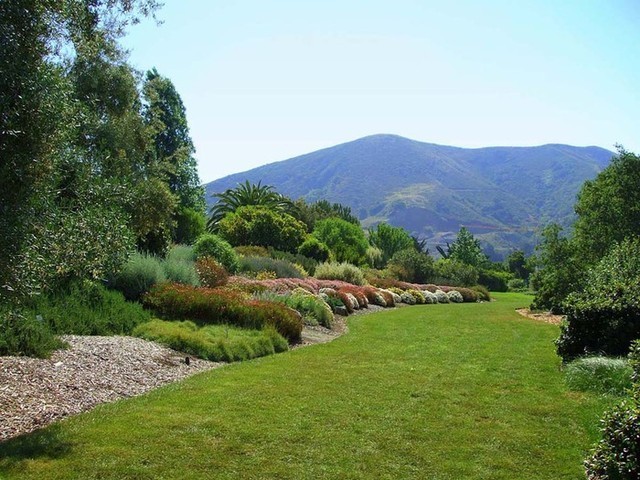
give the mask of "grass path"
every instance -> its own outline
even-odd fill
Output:
[[[0,445],[0,478],[79,479],[465,479],[583,479],[581,461],[597,435],[597,420],[609,400],[566,390],[552,342],[559,328],[521,317],[513,310],[529,303],[524,295],[504,294],[493,303],[415,306],[352,318],[349,334],[329,343],[230,366],[202,374],[138,398],[107,405],[31,435]]]

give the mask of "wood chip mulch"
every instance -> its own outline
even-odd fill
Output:
[[[562,315],[555,315],[548,312],[532,312],[528,308],[516,309],[519,314],[525,317],[532,319],[537,320],[556,325],[560,325],[563,320],[566,317]]]
[[[49,359],[40,359],[24,357],[0,357],[0,441],[35,430],[64,417],[86,411],[99,404],[137,395],[197,373],[217,367],[224,364],[192,358],[187,363],[184,355],[157,344],[137,338],[120,336],[62,336],[63,340],[69,344],[69,348],[55,351]]]

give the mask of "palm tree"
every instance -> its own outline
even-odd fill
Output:
[[[217,203],[213,205],[210,210],[210,217],[207,223],[207,229],[211,232],[215,232],[219,221],[228,213],[233,212],[238,208],[242,206],[259,206],[268,208],[271,210],[284,213],[295,213],[296,209],[294,204],[291,200],[275,191],[273,186],[261,185],[261,181],[256,184],[252,184],[247,180],[232,189],[228,189],[222,193],[213,194],[212,197],[217,198]]]

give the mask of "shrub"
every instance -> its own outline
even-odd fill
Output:
[[[205,287],[212,288],[223,286],[227,284],[229,275],[224,266],[211,257],[201,257],[196,261],[195,266],[201,285]]]
[[[168,256],[165,260],[161,262],[164,274],[167,280],[172,282],[191,285],[195,286],[199,285],[199,278],[193,261],[186,261],[178,259],[175,256],[173,257]]]
[[[631,387],[631,382],[633,370],[629,364],[625,359],[596,356],[594,357],[586,357],[578,359],[567,364],[565,368],[565,376],[567,384],[572,390],[585,391],[591,391],[596,393],[620,395],[624,394],[627,389]]]
[[[640,394],[637,390],[632,397],[623,401],[606,414],[602,421],[602,437],[591,456],[585,460],[586,473],[589,480],[611,479],[624,480],[637,480],[640,476],[640,419]]]
[[[421,291],[415,289],[411,289],[407,291],[407,292],[412,295],[415,299],[417,304],[424,304],[426,303],[425,298]]]
[[[103,285],[87,281],[78,281],[55,293],[35,299],[32,308],[36,315],[40,315],[56,334],[99,335],[130,334],[138,324],[149,321],[150,315],[139,303],[127,302],[124,296],[119,292],[107,289]]]
[[[329,247],[325,244],[316,238],[312,236],[308,236],[306,240],[302,243],[298,249],[299,254],[313,259],[320,263],[329,261],[331,253]]]
[[[246,256],[239,259],[239,271],[245,273],[256,274],[264,271],[275,272],[277,278],[303,278],[302,274],[290,261],[274,259],[270,257],[262,257]]]
[[[446,259],[441,259],[434,263],[434,281],[439,284],[457,286],[471,286],[478,283],[478,272],[476,268],[456,260]]]
[[[369,303],[367,297],[362,288],[354,286],[344,286],[339,289],[340,293],[341,292],[347,293],[351,295],[355,298],[356,302],[356,306],[355,308],[359,309],[363,308],[367,308]]]
[[[509,291],[517,291],[515,292],[527,290],[526,289],[526,284],[524,280],[519,278],[511,278],[507,283],[508,292]]]
[[[612,356],[621,356],[627,353],[633,340],[640,338],[640,238],[614,246],[610,252],[587,275],[586,285],[583,292],[570,294],[562,308],[568,317],[561,327],[561,335],[557,341],[558,353],[566,360],[590,353],[597,353]]]
[[[290,252],[296,252],[307,236],[306,225],[287,213],[275,211],[267,207],[257,206],[241,206],[234,211],[226,214],[218,223],[218,231],[220,235],[233,245],[256,245],[266,247],[272,247],[278,250]]]
[[[132,255],[119,274],[114,277],[110,282],[110,286],[123,293],[128,300],[135,301],[139,300],[143,294],[149,291],[153,286],[166,280],[161,260],[152,255],[136,253]]]
[[[54,350],[64,347],[64,342],[55,337],[49,325],[45,322],[37,318],[33,312],[29,311],[22,312],[14,310],[2,310],[0,313],[0,356],[27,356],[43,358],[48,358]]]
[[[428,304],[434,304],[438,303],[438,300],[436,295],[430,291],[426,290],[422,292],[425,299],[425,303]]]
[[[478,295],[478,300],[485,301],[491,301],[491,298],[489,290],[485,287],[481,285],[476,285],[471,287],[471,290],[477,293]]]
[[[479,293],[474,290],[469,288],[460,287],[456,287],[452,290],[459,292],[462,297],[464,302],[477,302],[479,298]],[[487,294],[488,296],[488,292],[487,290]]]
[[[435,295],[438,302],[439,303],[449,303],[450,301],[448,295],[443,291],[439,289],[433,294]]]
[[[456,291],[457,290],[452,290],[446,293],[450,302],[455,303],[463,303],[464,301],[463,297],[460,292]]]
[[[416,303],[416,299],[411,293],[407,292],[403,292],[400,296],[403,304],[404,303],[411,305],[415,305]]]
[[[234,247],[234,249],[238,255],[245,256],[254,256],[265,257],[269,256],[269,252],[266,247],[251,245],[245,246],[238,246]]]
[[[196,241],[197,238],[205,232],[206,220],[204,214],[193,209],[189,208],[182,208],[177,212],[176,219],[176,226],[174,236],[176,241],[187,244],[191,244]]]
[[[282,335],[290,341],[299,341],[302,329],[302,320],[295,311],[277,303],[255,300],[249,300],[240,292],[219,288],[212,289],[173,284],[158,284],[144,298],[145,305],[155,310],[158,314],[172,319],[191,320],[206,324],[213,324],[226,323],[245,328],[261,329],[268,325],[272,326]]]
[[[435,271],[433,258],[423,252],[419,252],[413,248],[408,248],[396,252],[391,258],[388,263],[388,269],[396,273],[399,279],[410,282],[423,283],[429,281],[434,277]]]
[[[141,325],[136,328],[133,334],[147,340],[159,342],[173,349],[212,361],[224,361],[229,362],[246,360],[288,350],[288,345],[286,340],[272,328],[268,328],[261,330],[253,330],[241,329],[228,326],[207,326],[199,328],[195,323],[189,321],[171,322],[156,319]]]
[[[391,295],[391,306],[383,294],[380,290],[369,286],[364,286],[366,287],[362,287],[362,291],[366,298],[369,304],[372,304],[384,307],[393,306],[393,298]]]
[[[277,294],[273,292],[264,292],[254,295],[256,299],[273,301],[282,303],[300,313],[306,325],[321,325],[330,328],[333,326],[334,319],[333,312],[329,304],[319,295],[313,294],[301,288],[296,288],[289,294]]]
[[[513,279],[513,275],[508,272],[492,270],[485,270],[483,269],[479,271],[478,283],[487,287],[490,291],[505,292],[508,290],[508,282]]]
[[[345,262],[341,263],[336,263],[333,262],[329,263],[325,263],[321,264],[316,268],[315,277],[321,279],[339,280],[356,285],[364,285],[365,282],[363,273],[359,268],[354,265]]]
[[[232,274],[238,271],[238,256],[228,242],[216,235],[212,234],[204,234],[199,237],[194,246],[194,253],[196,258],[205,257],[212,257],[222,264],[226,269],[226,270]]]
[[[193,263],[196,259],[193,246],[177,244],[170,248],[165,258],[167,260],[174,261],[189,262]]]
[[[268,251],[268,256],[274,259],[283,260],[287,261],[295,265],[298,264],[296,267],[304,276],[313,275],[318,262],[313,259],[300,254],[295,254],[269,248]]]
[[[347,262],[358,265],[363,264],[365,260],[365,256],[369,245],[363,231],[359,226],[342,219],[333,217],[318,221],[315,225],[313,236],[328,246],[337,262]]]
[[[400,295],[397,294],[389,290],[385,289],[380,289],[380,291],[384,297],[385,301],[386,301],[388,306],[394,307],[398,304],[402,303],[402,299],[401,299]]]

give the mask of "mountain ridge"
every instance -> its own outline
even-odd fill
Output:
[[[554,221],[568,227],[572,223],[575,197],[584,181],[595,177],[609,162],[614,153],[596,146],[578,147],[556,143],[530,147],[492,147],[464,148],[417,141],[391,134],[375,134],[228,176],[206,184],[207,202],[212,203],[211,194],[223,191],[247,180],[274,186],[277,191],[294,199],[302,197],[309,201],[323,199],[348,205],[366,227],[382,221],[403,227],[416,235],[426,238],[430,245],[441,244],[452,239],[460,226],[466,226],[483,241],[493,246],[496,252],[488,251],[497,259],[516,247],[531,251],[536,242],[535,234],[544,224]]]

